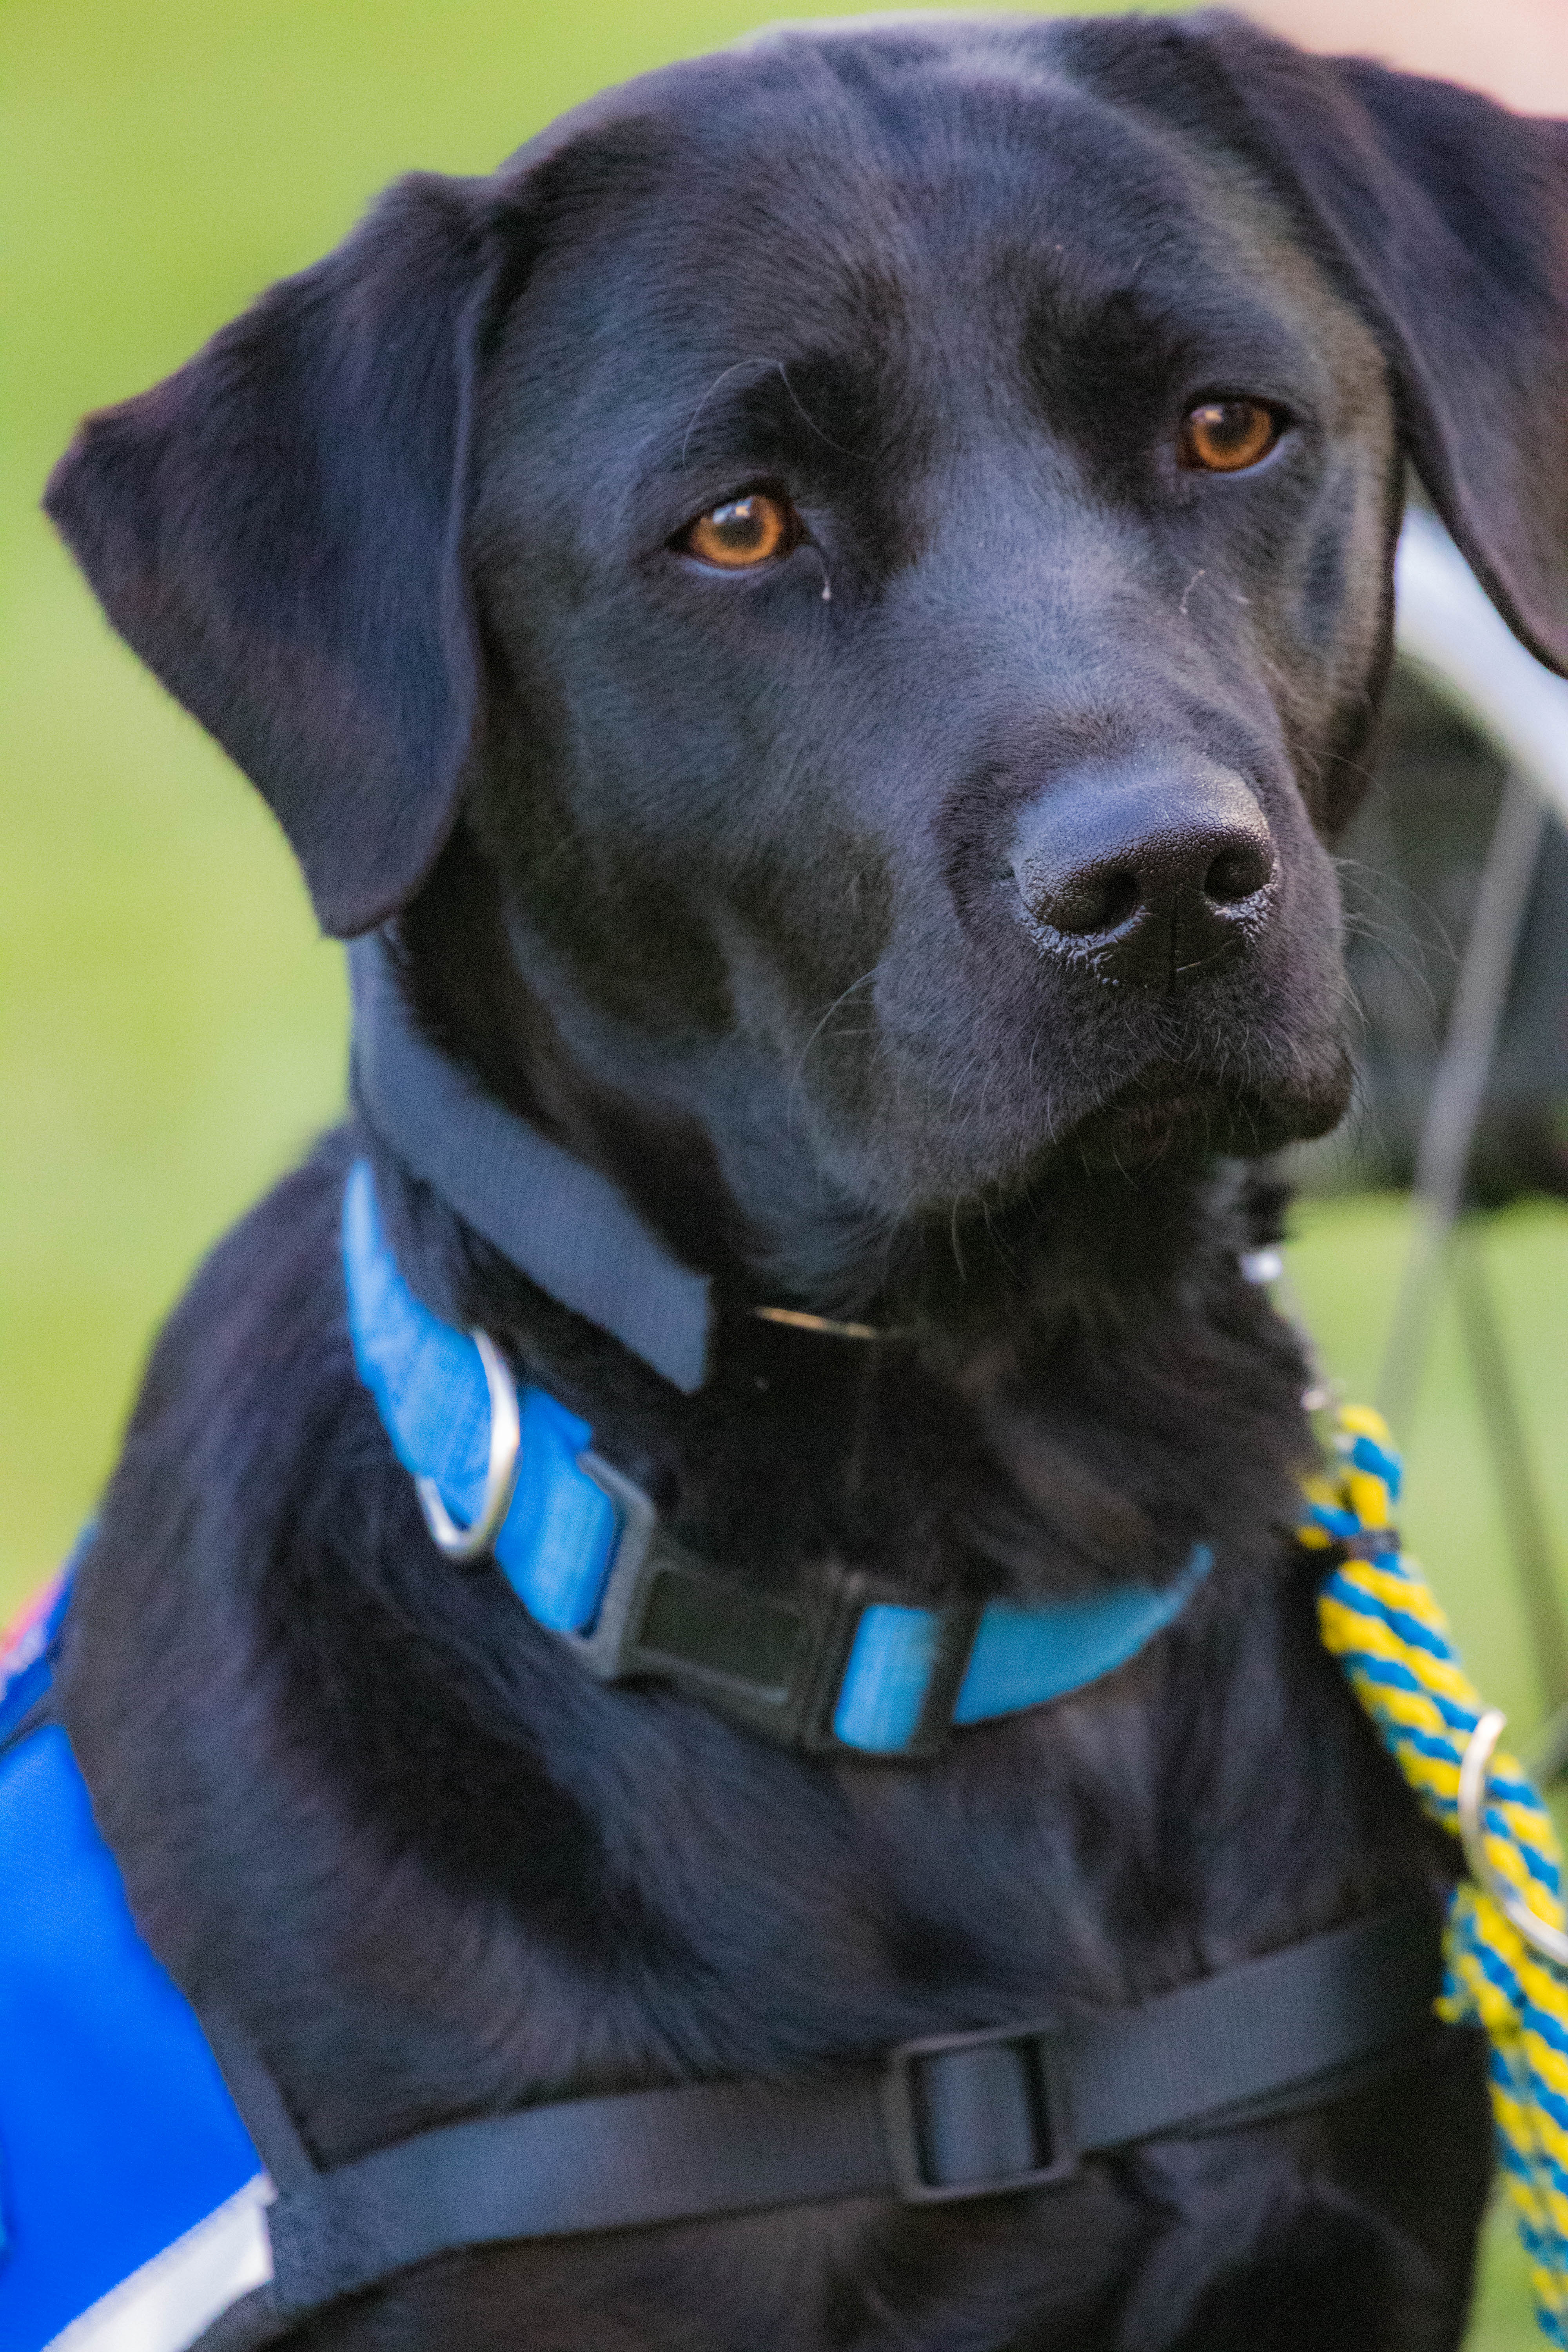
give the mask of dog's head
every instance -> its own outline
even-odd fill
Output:
[[[566,119],[489,181],[407,180],[333,257],[270,293],[165,385],[89,422],[55,478],[50,504],[119,627],[256,780],[289,832],[327,929],[345,936],[398,917],[433,997],[493,1084],[658,1201],[716,1184],[761,1255],[831,1255],[798,1235],[994,1201],[1052,1161],[1267,1147],[1331,1124],[1347,1093],[1336,889],[1328,847],[1351,808],[1390,650],[1391,556],[1407,457],[1507,618],[1545,659],[1568,667],[1568,137],[1445,86],[1299,54],[1224,16],[1178,21],[894,20],[785,31],[637,82]]]

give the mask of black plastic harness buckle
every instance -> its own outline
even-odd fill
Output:
[[[1068,2178],[1078,2166],[1061,2034],[1050,2027],[1032,2026],[929,2037],[902,2043],[889,2053],[882,2080],[884,2120],[900,2198],[909,2203],[945,2202],[1052,2185]]]
[[[745,1727],[811,1755],[843,1754],[867,1760],[867,1751],[837,1738],[833,1724],[856,1633],[865,1608],[879,1601],[907,1602],[907,1594],[890,1583],[828,1563],[803,1587],[777,1595],[747,1591],[685,1551],[659,1527],[657,1509],[642,1489],[593,1453],[583,1454],[578,1464],[616,1507],[619,1535],[596,1616],[582,1633],[560,1633],[587,1671],[606,1683],[652,1677],[689,1691]],[[894,1760],[920,1760],[939,1753],[952,1730],[952,1712],[980,1614],[978,1605],[942,1611],[938,1652],[915,1732]]]

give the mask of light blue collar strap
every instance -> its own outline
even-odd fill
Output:
[[[372,1391],[400,1462],[414,1476],[432,1478],[449,1513],[465,1525],[474,1519],[485,1490],[489,1455],[489,1391],[475,1340],[437,1318],[410,1290],[382,1233],[369,1167],[362,1160],[351,1171],[345,1193],[343,1235],[352,1336],[359,1374]],[[578,1465],[593,1437],[589,1426],[540,1389],[521,1391],[520,1471],[504,1520],[490,1549],[532,1618],[554,1632],[581,1633],[596,1614],[616,1541],[617,1514],[610,1496]]]
[[[1104,1594],[1026,1606],[997,1601],[985,1605],[974,1625],[950,1713],[951,1723],[963,1727],[1030,1708],[1085,1687],[1128,1661],[1179,1615],[1213,1565],[1213,1552],[1200,1543],[1172,1586],[1158,1589],[1141,1584],[1121,1586]],[[836,1735],[845,1744],[876,1752],[904,1752],[918,1733],[934,1671],[944,1613],[900,1604],[874,1603],[862,1609],[833,1719]]]
[[[996,1601],[979,1610],[915,1608],[857,1574],[825,1574],[808,1594],[783,1600],[742,1589],[671,1543],[641,1491],[591,1452],[592,1428],[542,1390],[519,1391],[516,1479],[489,1549],[531,1617],[563,1639],[587,1670],[610,1682],[650,1678],[676,1684],[747,1727],[816,1754],[844,1750],[911,1759],[938,1753],[952,1728],[1039,1706],[1098,1680],[1129,1660],[1181,1612],[1213,1563],[1201,1544],[1171,1586],[1121,1585],[1104,1594],[1026,1607]],[[369,1167],[358,1162],[348,1178],[342,1234],[354,1358],[405,1470],[432,1484],[451,1521],[471,1524],[493,1485],[490,1381],[477,1340],[439,1320],[410,1290],[382,1233]]]

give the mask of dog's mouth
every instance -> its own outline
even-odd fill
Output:
[[[1289,1142],[1328,1130],[1344,1109],[1344,1088],[1337,1082],[1301,1097],[1264,1094],[1164,1064],[1153,1064],[1078,1126],[1070,1141],[1085,1166],[1131,1171],[1163,1161],[1202,1160],[1218,1154],[1250,1157],[1277,1150]]]

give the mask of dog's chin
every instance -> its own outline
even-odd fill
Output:
[[[1087,1168],[1142,1171],[1165,1165],[1189,1165],[1218,1156],[1251,1159],[1330,1131],[1344,1114],[1351,1094],[1351,1071],[1347,1062],[1313,1085],[1273,1089],[1247,1088],[1203,1079],[1164,1066],[1148,1070],[1086,1117],[1063,1142]]]

